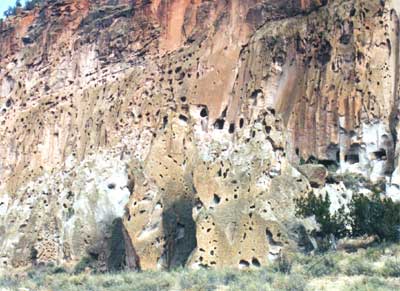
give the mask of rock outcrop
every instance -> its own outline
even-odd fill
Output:
[[[31,11],[22,11],[0,23],[0,268],[14,268],[43,263],[74,263],[88,255],[104,270],[125,267],[136,269],[169,268],[184,265],[195,267],[229,266],[243,268],[266,265],[286,253],[313,246],[308,234],[313,222],[296,218],[293,200],[312,191],[332,194],[337,206],[355,190],[341,181],[329,179],[327,171],[358,173],[377,183],[386,184],[386,193],[395,198],[400,197],[397,140],[399,112],[398,84],[399,52],[399,6],[396,1],[324,0],[304,0],[138,1],[51,0]]]

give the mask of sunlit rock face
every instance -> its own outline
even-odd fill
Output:
[[[296,18],[280,21],[280,25],[266,25],[258,30],[244,53],[252,62],[244,65],[244,71],[251,71],[256,77],[250,78],[247,86],[254,90],[261,87],[261,91],[253,91],[262,96],[282,114],[289,138],[286,151],[291,160],[313,158],[326,163],[339,163],[343,170],[359,172],[376,181],[390,175],[396,165],[396,153],[398,110],[397,86],[398,68],[398,20],[396,11],[391,7],[389,2],[370,1],[367,3],[355,1],[337,1],[307,17]],[[271,76],[261,79],[261,75]],[[263,72],[256,75],[255,71]]]
[[[269,0],[173,1],[97,1],[57,0],[29,12],[19,11],[18,15],[0,23],[0,263],[2,268],[13,268],[45,263],[75,263],[87,255],[103,270],[125,267],[136,269],[160,269],[178,266],[254,268],[268,264],[286,253],[313,247],[307,233],[313,226],[311,222],[296,218],[293,199],[312,192],[332,195],[333,208],[338,208],[356,191],[370,191],[363,188],[353,189],[341,181],[333,181],[321,165],[338,173],[358,173],[374,183],[386,184],[387,193],[395,198],[399,195],[400,179],[397,159],[399,26],[397,1],[338,0],[334,1],[306,0],[276,1]],[[299,165],[310,159],[320,166]]]

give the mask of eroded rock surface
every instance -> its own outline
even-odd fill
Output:
[[[311,247],[307,233],[313,222],[296,219],[293,199],[313,191],[333,195],[336,208],[355,191],[340,178],[332,180],[326,171],[357,173],[376,183],[386,185],[387,193],[395,198],[399,195],[397,149],[398,111],[399,7],[396,1],[321,0],[185,1],[97,1],[57,0],[29,12],[19,11],[17,15],[0,23],[0,262],[4,268],[27,266],[40,263],[73,263],[88,255],[104,270],[125,267],[145,269],[168,268],[183,265],[198,267],[230,266],[243,268],[267,265],[285,253]],[[311,160],[318,165],[302,165]]]

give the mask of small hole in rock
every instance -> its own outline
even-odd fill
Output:
[[[378,160],[386,160],[387,158],[386,150],[385,149],[381,149],[373,153],[373,159]]]
[[[219,204],[221,200],[221,198],[216,194],[214,194],[213,202],[216,204]]]
[[[207,108],[203,108],[200,112],[200,116],[203,117],[203,118],[208,116],[208,112]]]
[[[214,126],[217,130],[218,129],[222,130],[224,127],[225,120],[223,119],[217,119],[215,122]]]
[[[240,260],[239,265],[241,267],[249,267],[249,265],[250,265],[248,261],[244,260]]]
[[[183,115],[179,115],[179,119],[185,122],[189,121],[188,120],[188,118],[187,117]]]
[[[233,134],[235,130],[235,124],[233,123],[231,123],[229,127],[229,133]]]
[[[260,267],[261,265],[258,259],[257,258],[253,258],[252,261],[252,265],[256,267]]]
[[[243,128],[244,124],[244,120],[242,117],[239,122],[239,127],[242,128]]]

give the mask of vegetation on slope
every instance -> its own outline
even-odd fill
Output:
[[[40,5],[44,3],[44,0],[30,0],[26,1],[24,7],[22,5],[20,0],[16,0],[16,2],[14,6],[9,6],[9,8],[4,12],[4,16],[7,17],[11,16],[16,15],[17,8],[22,8],[22,7],[26,10],[30,10],[34,9],[36,5]]]
[[[353,195],[352,199],[348,204],[343,206],[333,213],[330,212],[331,203],[328,195],[322,196],[317,196],[311,192],[306,196],[295,200],[297,216],[302,217],[307,217],[314,216],[321,229],[312,235],[319,238],[320,245],[330,247],[329,241],[346,237],[355,238],[365,236],[373,236],[380,241],[398,242],[400,239],[400,204],[395,202],[390,198],[376,191],[371,197],[360,194]]]
[[[293,290],[396,290],[400,290],[400,246],[392,244],[381,244],[367,249],[361,249],[353,253],[338,251],[315,255],[297,255],[293,257],[282,259],[270,267],[244,270],[214,269],[204,269],[196,271],[184,269],[180,269],[169,272],[126,272],[102,274],[90,274],[85,272],[76,274],[59,267],[42,267],[22,275],[8,275],[0,276],[0,290],[53,291],[88,291],[92,290],[101,291],[107,290],[120,291],[176,291],[180,290],[185,291],[230,290],[234,291]]]

